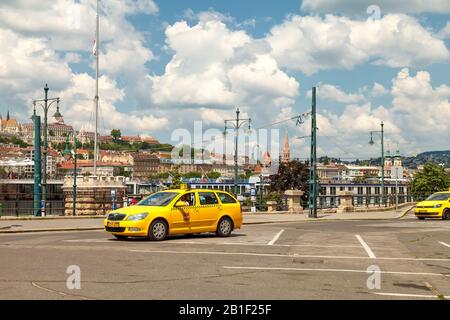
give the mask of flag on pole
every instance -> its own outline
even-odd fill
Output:
[[[97,45],[96,40],[94,40],[94,44],[93,47],[92,52],[94,56],[97,56]]]

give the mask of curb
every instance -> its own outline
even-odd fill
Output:
[[[36,217],[32,216],[28,217],[14,217],[2,218],[0,215],[0,222],[3,221],[30,221],[51,220],[68,220],[89,219],[105,219],[105,216],[56,216],[48,217],[50,216],[42,217]]]
[[[12,230],[6,230],[0,231],[0,234],[8,234],[23,233],[27,233],[48,232],[69,231],[87,231],[98,230],[102,230],[105,228],[95,227],[81,227],[77,228],[50,228],[44,229],[46,228],[36,229],[32,229]]]
[[[398,220],[403,218],[415,207],[413,206],[403,212],[398,216],[389,218],[364,218],[366,219],[356,218],[350,219],[346,218],[338,219],[333,218],[329,219],[316,218],[316,219],[301,220],[291,221],[293,220],[283,221],[263,221],[247,222],[243,222],[243,225],[275,224],[286,223],[310,222],[347,221],[373,221],[394,220]],[[41,232],[73,231],[86,231],[103,230],[105,227],[78,227],[74,228],[45,228],[33,229],[11,230],[0,230],[0,234],[28,233]],[[48,218],[46,220],[56,219],[54,218]],[[33,218],[29,219],[24,220],[33,220]],[[99,217],[93,219],[101,219]],[[2,221],[8,221],[7,219]],[[16,220],[15,218],[10,220]]]

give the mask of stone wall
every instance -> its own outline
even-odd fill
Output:
[[[117,208],[122,207],[126,189],[125,181],[125,177],[90,176],[77,176],[76,216],[91,215],[106,215],[112,208],[112,203],[111,190],[116,189]],[[66,176],[64,180],[64,184],[62,188],[65,195],[65,215],[73,215],[73,176]]]

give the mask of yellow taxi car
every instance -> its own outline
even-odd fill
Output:
[[[176,189],[157,192],[144,199],[133,206],[122,208],[111,212],[104,221],[105,230],[112,233],[117,239],[125,239],[129,237],[147,237],[151,240],[160,241],[165,239],[167,235],[200,233],[207,232],[215,232],[217,236],[224,237],[230,236],[233,230],[242,226],[242,211],[240,203],[229,193],[217,190],[197,189],[193,190],[187,189]]]
[[[425,201],[419,202],[416,206],[415,210],[415,214],[418,219],[422,220],[426,218],[440,218],[446,220],[450,220],[450,189],[446,192],[439,192],[435,193],[428,197]]]

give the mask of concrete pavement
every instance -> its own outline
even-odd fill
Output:
[[[106,232],[98,231],[4,234],[0,236],[0,299],[211,299],[241,300],[250,299],[332,299],[450,299],[450,222],[439,220],[419,221],[410,215],[402,219],[370,221],[323,221],[319,223],[290,222],[286,223],[245,225],[228,238],[219,238],[211,234],[170,237],[164,242],[153,242],[143,239],[117,240]],[[67,286],[75,266],[80,270],[80,288],[76,289]],[[373,281],[377,271],[380,279]]]
[[[0,233],[13,233],[34,232],[57,231],[71,231],[94,230],[99,230],[103,229],[103,217],[91,217],[87,218],[77,217],[47,217],[43,218],[32,218],[20,219],[14,218],[10,219],[0,218]],[[309,222],[335,220],[374,220],[397,219],[403,216],[413,206],[396,211],[367,212],[349,213],[319,213],[317,219],[309,218],[306,212],[302,214],[274,213],[244,213],[244,224],[290,223],[295,222]]]

